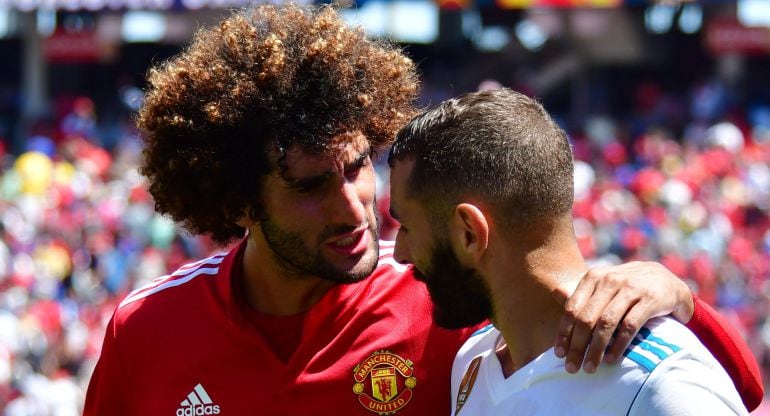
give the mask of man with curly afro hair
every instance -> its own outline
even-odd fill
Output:
[[[240,240],[231,250],[184,266],[130,293],[117,308],[108,326],[101,354],[89,386],[84,415],[299,415],[448,414],[451,364],[457,349],[474,329],[445,330],[431,322],[432,305],[424,285],[414,279],[408,267],[393,260],[393,242],[378,242],[373,155],[386,149],[399,129],[416,113],[417,78],[414,64],[395,47],[365,38],[362,29],[348,28],[333,9],[264,5],[238,11],[212,29],[200,31],[187,50],[150,71],[146,99],[137,119],[145,143],[141,171],[146,177],[158,211],[173,218],[193,234],[207,235],[223,245]],[[649,287],[627,285],[624,278],[604,279],[594,295],[568,301],[565,322],[576,322],[562,341],[580,363],[587,347],[603,349],[627,308],[637,304],[643,318],[678,310],[689,319],[694,309],[689,290],[672,274],[656,273]],[[591,341],[590,333],[601,314],[603,336]],[[614,268],[596,274],[612,275]]]

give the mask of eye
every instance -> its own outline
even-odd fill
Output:
[[[354,168],[349,170],[345,172],[345,176],[347,180],[352,180],[357,178],[361,170],[361,167],[356,167]]]
[[[305,194],[310,193],[319,188],[319,184],[304,184],[306,185],[302,185],[295,187],[296,191],[301,194]]]
[[[371,163],[369,157],[365,157],[355,164],[350,167],[350,168],[346,170],[345,175],[346,179],[353,179],[357,178],[362,169],[367,166]]]
[[[325,176],[321,176],[294,182],[290,187],[296,192],[301,194],[305,194],[310,193],[322,188],[324,184],[328,181],[328,177],[324,175]]]
[[[294,186],[293,191],[298,194],[308,194],[312,192],[314,188],[315,187],[309,186],[301,186],[299,187],[295,187]]]

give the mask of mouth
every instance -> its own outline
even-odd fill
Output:
[[[367,227],[362,227],[352,232],[338,235],[327,241],[325,245],[333,251],[348,256],[352,256],[361,254],[365,252],[369,246],[370,234]]]

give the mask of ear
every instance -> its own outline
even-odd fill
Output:
[[[254,225],[254,221],[253,221],[246,216],[241,216],[235,224],[243,228],[248,228],[253,225]]]
[[[461,261],[476,264],[480,262],[488,247],[489,241],[489,223],[486,216],[482,210],[475,205],[468,203],[461,203],[455,207],[450,225],[450,237],[457,253]]]
[[[256,224],[257,221],[253,220],[250,215],[249,213],[250,209],[246,208],[241,214],[241,215],[236,222],[237,225],[244,228],[248,228],[247,229]]]

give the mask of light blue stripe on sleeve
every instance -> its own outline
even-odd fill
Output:
[[[651,361],[647,358],[631,350],[626,350],[626,356],[633,361],[639,364],[645,368],[649,371],[652,371],[657,365]]]
[[[641,328],[640,333],[646,340],[654,342],[658,344],[666,347],[670,349],[674,352],[678,352],[681,348],[675,345],[669,343],[657,337],[652,335],[650,330],[647,328]]]
[[[657,348],[651,344],[643,341],[643,342],[639,343],[639,347],[654,354],[659,358],[663,360],[669,356],[670,354],[658,348]]]
[[[488,324],[488,325],[484,327],[479,329],[473,333],[472,332],[471,337],[485,333],[494,328],[493,324]]]

